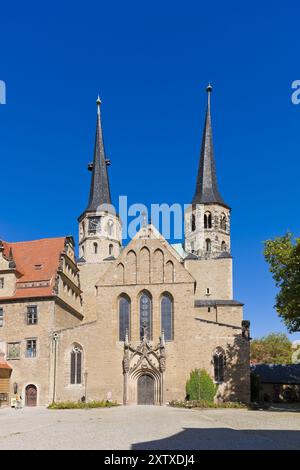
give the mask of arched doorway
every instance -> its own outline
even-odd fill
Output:
[[[154,378],[150,375],[146,374],[139,376],[137,383],[137,403],[140,405],[154,405]]]
[[[28,406],[36,406],[37,404],[37,388],[35,385],[31,384],[30,384],[26,386],[25,391],[25,405]]]

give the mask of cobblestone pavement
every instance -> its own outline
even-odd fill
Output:
[[[76,410],[48,410],[44,408],[31,408],[16,410],[7,408],[0,410],[0,449],[105,449],[109,450],[120,449],[146,449],[169,450],[198,449],[300,449],[300,413],[284,411],[255,411],[228,409],[218,410],[189,410],[150,406],[129,406],[106,409]]]

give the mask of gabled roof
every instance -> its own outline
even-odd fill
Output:
[[[116,279],[117,266],[126,264],[126,258],[128,253],[132,251],[139,253],[142,248],[146,248],[153,253],[158,249],[164,252],[165,256],[165,262],[172,261],[176,271],[176,275],[174,283],[195,283],[195,280],[191,273],[184,267],[182,258],[175,248],[162,236],[153,224],[145,224],[137,233],[114,261],[111,262],[109,267],[101,276],[96,285],[99,286],[108,286],[115,285]],[[127,285],[125,281],[123,285]]]
[[[199,166],[195,192],[192,204],[211,204],[216,203],[228,207],[224,201],[219,191],[217,181],[215,160],[214,155],[212,131],[211,119],[210,98],[212,88],[210,84],[207,88],[208,97],[207,104],[207,109],[203,133],[200,156]]]
[[[261,383],[286,384],[300,384],[300,364],[290,364],[286,365],[274,364],[257,364],[255,365],[251,365],[251,372],[252,372],[260,376]]]
[[[12,297],[0,297],[0,300],[16,298],[44,297],[54,295],[53,288],[54,290],[55,278],[59,267],[60,255],[64,250],[67,239],[65,236],[60,238],[53,238],[14,243],[2,242],[4,250],[3,254],[6,259],[11,255],[15,264],[18,275],[16,282],[16,290]]]

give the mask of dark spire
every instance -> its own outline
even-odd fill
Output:
[[[207,109],[203,134],[202,141],[200,159],[197,180],[195,194],[192,203],[194,204],[217,203],[228,207],[222,198],[219,192],[217,182],[214,154],[213,145],[211,120],[210,99],[212,90],[212,86],[209,84],[206,89],[207,93]]]
[[[86,211],[96,211],[101,206],[107,205],[106,210],[109,210],[109,206],[111,205],[111,199],[109,182],[107,170],[107,166],[109,165],[109,160],[106,159],[103,139],[100,108],[101,101],[98,95],[97,104],[97,117],[96,134],[94,152],[94,159],[92,164],[89,164],[89,168],[92,172],[92,176],[91,183],[89,201]]]

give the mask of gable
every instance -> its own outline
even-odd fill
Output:
[[[142,229],[128,245],[121,254],[98,281],[97,286],[106,286],[146,284],[159,284],[194,283],[195,281],[191,274],[184,268],[181,258],[174,248],[157,232],[151,232],[152,237],[145,233],[145,229]]]

